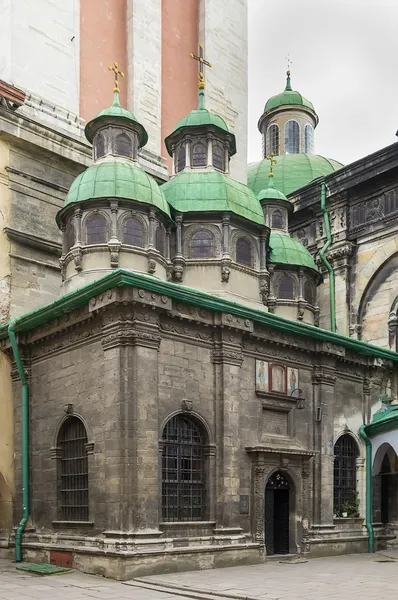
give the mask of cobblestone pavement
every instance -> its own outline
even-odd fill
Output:
[[[92,600],[96,599],[113,600],[181,600],[186,597],[201,600],[237,599],[270,600],[351,600],[356,596],[362,600],[392,600],[398,597],[398,550],[392,550],[383,554],[365,554],[316,559],[303,563],[291,563],[274,560],[264,565],[247,566],[141,578],[137,581],[117,582],[100,577],[86,575],[75,571],[64,575],[42,577],[17,571],[12,561],[0,560],[0,600]]]

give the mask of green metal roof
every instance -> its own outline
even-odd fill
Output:
[[[269,242],[268,262],[272,264],[283,264],[307,267],[319,272],[310,253],[303,245],[300,241],[291,237],[287,234],[277,233],[271,231]]]
[[[186,171],[180,173],[161,186],[166,199],[175,210],[182,212],[224,212],[229,211],[257,224],[264,225],[264,218],[262,209],[258,200],[247,186],[218,171]]]
[[[371,423],[365,425],[365,430],[368,435],[373,435],[394,429],[398,429],[398,405],[392,405],[392,397],[387,397],[382,400],[382,406],[374,415]]]
[[[154,206],[170,217],[170,210],[162,191],[154,179],[135,163],[130,161],[120,162],[114,161],[95,164],[89,167],[74,180],[66,197],[63,208],[57,214],[57,224],[64,210],[71,205],[88,200],[102,198],[117,198],[137,201]]]
[[[265,105],[264,114],[272,110],[281,106],[288,105],[294,105],[306,107],[316,114],[313,104],[308,100],[302,96],[299,92],[292,90],[291,86],[290,77],[290,73],[288,70],[287,76],[287,80],[285,90],[281,93],[270,98],[268,100]]]
[[[278,190],[286,195],[308,184],[315,179],[319,177],[329,175],[344,166],[340,162],[317,155],[307,154],[285,154],[287,155],[276,156],[277,164],[274,171],[274,185]],[[268,186],[269,161],[264,158],[261,162],[248,164],[248,185],[256,195]]]
[[[144,147],[148,140],[148,136],[144,127],[137,120],[134,114],[129,110],[121,107],[119,100],[119,94],[116,90],[114,93],[114,99],[111,106],[99,112],[96,117],[86,124],[85,133],[87,139],[91,144],[93,137],[93,133],[101,121],[111,118],[121,119],[128,121],[133,122],[139,133],[140,139],[140,147]]]

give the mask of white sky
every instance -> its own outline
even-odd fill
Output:
[[[282,92],[286,83],[287,53],[292,57],[291,73],[292,87],[312,102],[319,117],[319,123],[315,132],[315,152],[347,164],[398,140],[395,134],[398,128],[398,0],[248,0],[249,8],[249,115],[248,156],[249,162],[261,159],[261,138],[257,128],[257,123],[268,97]]]

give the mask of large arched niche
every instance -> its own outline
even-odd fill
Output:
[[[368,342],[387,348],[395,348],[395,335],[391,336],[391,308],[394,304],[397,295],[398,279],[398,253],[395,253],[380,266],[370,279],[363,293],[359,304],[357,322],[360,327],[361,335],[361,340]]]
[[[398,432],[390,432],[390,435],[386,434],[382,435],[380,440],[376,440],[372,443],[373,447],[373,456],[372,473],[374,476],[380,474],[382,465],[385,455],[388,456],[392,471],[394,471],[397,462],[398,448]]]

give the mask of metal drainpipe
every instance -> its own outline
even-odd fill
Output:
[[[360,436],[364,439],[366,446],[366,527],[368,531],[368,553],[375,553],[374,545],[375,537],[372,522],[372,447],[371,442],[365,431],[365,427],[363,424],[359,430]]]
[[[22,496],[23,514],[15,535],[15,558],[16,562],[22,562],[22,536],[29,517],[29,423],[29,389],[18,346],[15,333],[15,327],[18,319],[11,319],[8,328],[8,334],[16,363],[22,386],[22,400],[21,421],[22,443]]]
[[[331,244],[331,234],[329,216],[326,206],[326,183],[321,183],[321,209],[325,226],[326,238],[326,242],[320,252],[320,257],[322,262],[328,271],[329,273],[329,287],[331,331],[336,332],[335,296],[335,275],[332,267],[326,258],[325,254]]]

